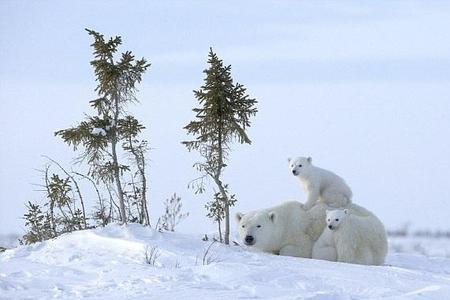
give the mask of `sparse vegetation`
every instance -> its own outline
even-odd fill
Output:
[[[38,242],[52,238],[55,236],[52,227],[49,214],[42,212],[41,208],[39,205],[29,202],[27,206],[28,212],[24,216],[25,224],[28,228],[28,232],[23,236],[20,242],[23,244],[30,244]]]
[[[64,171],[64,175],[52,172],[51,168],[56,162],[51,159],[51,163],[47,164],[44,169],[40,171],[43,175],[43,184],[38,185],[40,189],[45,195],[45,200],[43,206],[36,203],[28,202],[27,206],[27,213],[24,214],[25,224],[29,231],[22,237],[22,243],[29,244],[53,238],[65,233],[89,228],[85,214],[83,205],[80,205],[82,197],[80,189],[74,177],[64,170],[59,163],[57,168]]]
[[[189,216],[189,212],[182,212],[182,203],[181,198],[174,193],[170,198],[165,200],[164,203],[165,210],[164,214],[158,219],[157,228],[160,231],[171,231],[171,232],[175,231],[175,228],[181,221]]]
[[[113,222],[151,224],[148,206],[147,154],[149,149],[148,141],[139,137],[145,128],[128,110],[128,105],[137,102],[137,86],[150,65],[145,58],[137,59],[129,50],[116,57],[123,40],[120,36],[108,38],[93,30],[85,29],[92,38],[93,58],[90,63],[93,68],[96,79],[96,99],[88,101],[94,113],[85,114],[85,118],[73,127],[57,130],[54,134],[78,152],[75,163],[68,168],[48,156],[44,156],[48,162],[42,172],[44,181],[39,185],[46,198],[38,203],[27,203],[28,212],[24,215],[28,231],[23,237],[23,243],[28,244],[56,237],[64,233],[107,225]],[[231,65],[225,66],[211,48],[208,61],[210,67],[204,71],[206,75],[204,85],[194,93],[201,107],[193,109],[197,118],[184,127],[195,139],[182,142],[189,151],[196,149],[205,160],[194,164],[202,176],[191,182],[189,186],[196,188],[196,194],[205,191],[204,178],[212,179],[218,191],[213,194],[212,200],[206,203],[207,214],[218,226],[218,241],[229,244],[230,226],[230,208],[238,200],[230,191],[229,185],[223,182],[223,173],[228,163],[231,143],[251,144],[246,130],[250,125],[250,118],[256,114],[256,100],[249,97],[244,86],[234,82],[231,76]],[[175,194],[164,202],[165,210],[155,226],[159,231],[175,231],[176,226],[188,216],[189,212],[183,212],[181,198]],[[75,171],[71,168],[80,163],[89,169],[81,173],[77,167]],[[94,190],[96,196],[89,197]],[[127,163],[122,157],[129,158]]]
[[[136,222],[145,225],[150,225],[147,201],[146,157],[148,142],[138,137],[145,128],[138,120],[127,111],[127,104],[138,102],[136,95],[136,85],[141,82],[142,76],[150,66],[144,58],[136,59],[130,50],[122,53],[119,59],[115,61],[115,55],[122,42],[120,35],[106,40],[102,34],[86,28],[88,33],[94,40],[92,45],[94,58],[90,63],[94,69],[97,83],[96,91],[99,97],[89,102],[96,114],[88,116],[75,127],[56,131],[55,134],[75,150],[83,149],[76,159],[76,163],[86,162],[89,169],[87,174],[68,170],[50,157],[44,156],[49,162],[43,170],[43,184],[39,185],[46,196],[43,205],[28,203],[28,213],[24,216],[29,231],[23,238],[23,243],[31,243],[58,236],[63,233],[106,225],[112,222]],[[79,183],[80,179],[89,181],[97,194],[97,202],[91,217],[96,223],[90,224],[82,191]],[[128,154],[131,164],[125,164],[118,160],[122,154]],[[59,171],[56,172],[51,170],[55,165]],[[124,178],[130,178],[129,182]]]
[[[387,235],[391,237],[414,237],[435,238],[450,238],[450,231],[446,230],[431,230],[427,229],[415,230],[411,230],[411,224],[408,222],[398,228],[392,229],[388,229],[387,231]]]
[[[176,268],[181,268],[181,265],[179,261],[177,260],[176,260],[174,266],[174,268],[178,269]]]
[[[89,169],[88,175],[98,182],[114,184],[118,202],[121,222],[126,223],[130,220],[135,221],[127,213],[125,194],[123,187],[123,175],[131,170],[131,166],[119,162],[119,146],[122,141],[123,150],[133,154],[141,177],[145,160],[144,155],[146,147],[146,141],[139,141],[137,137],[145,127],[127,112],[127,104],[138,101],[135,95],[137,89],[135,84],[140,83],[143,75],[150,65],[144,58],[137,61],[131,51],[123,52],[119,61],[114,61],[114,56],[122,42],[121,36],[117,36],[106,41],[103,35],[92,30],[86,29],[89,35],[93,37],[94,58],[91,62],[95,72],[96,80],[98,84],[95,90],[98,94],[98,98],[90,101],[90,106],[96,110],[96,115],[89,116],[77,126],[55,132],[55,135],[60,137],[75,150],[82,146],[83,151],[78,157],[78,162],[87,162]],[[138,221],[149,225],[148,213],[144,212]],[[141,194],[146,191],[145,185],[141,190],[139,201],[145,201]],[[142,208],[146,209],[146,204],[141,204]]]
[[[161,254],[161,253],[158,247],[156,246],[151,246],[147,245],[146,247],[145,245],[144,252],[145,262],[150,265],[152,266],[156,266],[156,263],[159,258]]]
[[[215,262],[220,262],[220,259],[215,255],[211,252],[212,247],[217,241],[214,240],[214,241],[209,244],[209,245],[205,250],[202,257],[202,265],[208,265]]]

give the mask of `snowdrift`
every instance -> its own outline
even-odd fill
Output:
[[[247,250],[238,246],[225,246],[202,241],[200,236],[187,235],[175,233],[162,233],[137,225],[120,226],[112,225],[103,228],[72,233],[49,241],[29,246],[23,246],[0,253],[0,299],[213,299],[237,299],[241,298],[280,299],[450,299],[450,259],[425,257],[420,255],[394,254],[389,255],[385,266],[364,266],[271,255]],[[154,260],[146,261],[146,250],[149,257],[152,249]],[[209,246],[208,255],[204,255]]]

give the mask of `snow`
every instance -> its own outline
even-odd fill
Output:
[[[106,136],[107,133],[106,133],[105,129],[101,128],[94,128],[91,130],[91,134],[95,135]]]
[[[19,240],[20,236],[17,234],[0,234],[0,247],[11,248],[15,247],[19,245]]]
[[[202,241],[200,236],[175,233],[161,233],[139,225],[118,226],[110,225],[106,227],[67,234],[53,240],[8,250],[0,254],[0,299],[200,299],[233,299],[246,298],[269,299],[378,299],[382,297],[389,299],[445,299],[450,297],[450,259],[413,254],[390,253],[385,266],[364,266],[290,257],[283,257],[252,251],[236,246],[226,246],[216,243],[211,246],[212,264],[202,265],[203,254],[211,243]],[[146,263],[144,251],[145,247],[157,247],[159,255],[154,266]]]
[[[413,253],[427,256],[438,257],[445,257],[450,259],[450,239],[445,237],[436,238],[411,236],[390,238],[389,243],[389,247],[391,252],[396,253]]]

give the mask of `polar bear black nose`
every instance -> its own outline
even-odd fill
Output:
[[[295,170],[292,171],[293,175],[297,175],[297,171]]]
[[[248,245],[252,245],[254,242],[254,237],[250,235],[247,235],[245,238],[245,243]]]
[[[332,225],[328,225],[328,228],[331,229],[332,229]]]

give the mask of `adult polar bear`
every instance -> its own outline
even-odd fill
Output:
[[[325,207],[322,208],[317,206],[308,211],[305,210],[304,205],[298,202],[290,201],[292,202],[286,202],[274,207],[249,212],[245,214],[237,213],[236,218],[239,234],[244,244],[262,251],[287,256],[311,257],[312,249],[314,243],[322,231],[325,225]]]
[[[286,202],[274,207],[252,211],[245,214],[239,213],[235,214],[238,227],[239,235],[244,244],[262,251],[281,255],[311,258],[314,244],[320,237],[326,225],[326,210],[330,208],[323,203],[318,203],[307,211],[302,203],[292,201]],[[368,217],[369,223],[373,218],[377,219],[371,212],[364,208],[353,203],[346,206],[352,214]]]

